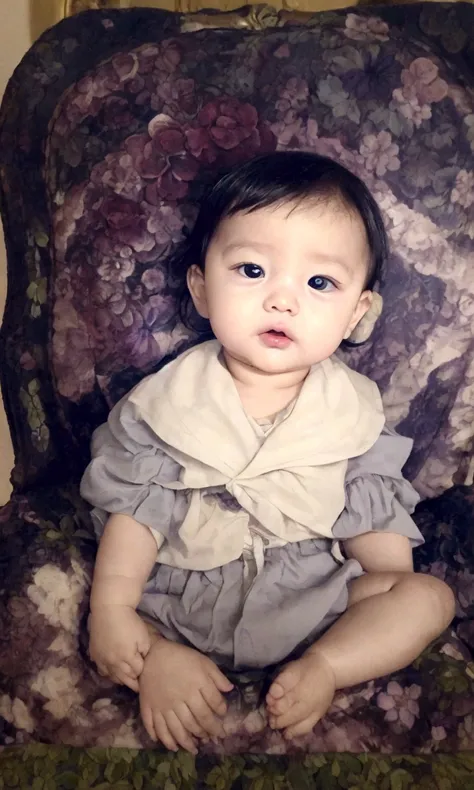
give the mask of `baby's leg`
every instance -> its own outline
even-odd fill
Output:
[[[143,671],[139,678],[140,708],[144,725],[152,740],[159,740],[169,749],[175,751],[180,747],[197,754],[196,739],[224,735],[221,718],[226,712],[226,705],[223,694],[232,690],[233,686],[210,659],[196,650],[164,638],[148,623],[151,641],[151,648],[146,658]]]
[[[336,690],[352,686],[398,670],[410,664],[450,623],[454,615],[454,597],[449,587],[438,579],[424,574],[387,572],[383,573],[369,573],[352,582],[347,611],[299,660],[289,663],[278,676],[272,685],[267,697],[270,725],[276,729],[284,729],[286,738],[308,733],[330,707]]]

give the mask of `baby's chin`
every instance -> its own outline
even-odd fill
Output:
[[[251,361],[252,366],[256,369],[260,370],[261,373],[277,375],[289,374],[304,371],[308,372],[312,367],[328,359],[334,353],[336,349],[327,352],[308,356],[287,355],[283,352],[273,351],[269,354],[260,356],[256,355]]]
[[[240,351],[230,349],[225,351],[225,357],[232,368],[232,363],[242,365],[249,369],[253,370],[257,373],[269,376],[278,376],[300,372],[307,373],[312,365],[303,360],[298,359],[282,351],[274,349],[270,351],[265,350],[263,353],[247,353]]]

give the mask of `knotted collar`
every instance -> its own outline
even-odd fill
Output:
[[[376,385],[335,358],[318,363],[310,371],[294,404],[283,420],[278,420],[267,434],[245,413],[235,384],[225,365],[218,341],[209,341],[186,352],[158,373],[144,380],[129,396],[137,414],[155,433],[159,447],[181,466],[179,480],[161,483],[164,487],[188,492],[189,504],[186,517],[175,535],[169,535],[159,550],[159,562],[186,569],[205,570],[219,566],[240,557],[250,530],[269,536],[269,544],[274,546],[316,537],[331,537],[331,529],[345,505],[345,477],[348,459],[364,454],[377,440],[384,424],[381,399]],[[240,505],[240,509],[224,507],[225,497],[213,495],[226,492]]]

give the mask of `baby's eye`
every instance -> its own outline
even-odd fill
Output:
[[[264,276],[264,271],[260,266],[250,263],[241,264],[238,268],[238,271],[245,277],[251,279],[257,279]]]
[[[315,290],[321,292],[329,291],[334,289],[335,285],[332,281],[325,277],[319,276],[313,276],[308,282],[309,286]]]

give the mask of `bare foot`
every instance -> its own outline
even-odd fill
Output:
[[[211,660],[192,648],[160,638],[154,642],[145,660],[144,669],[139,679],[141,716],[145,727],[152,740],[160,740],[169,750],[176,751],[179,746],[193,753],[197,753],[197,740],[225,735],[221,719],[225,715],[227,707],[221,692],[228,692],[234,687]]]
[[[335,677],[330,665],[322,655],[312,648],[299,659],[286,665],[271,686],[266,698],[266,702],[269,715],[269,722],[272,729],[283,729],[285,738],[291,738],[302,735],[307,734],[325,714],[333,701],[336,689]]]

